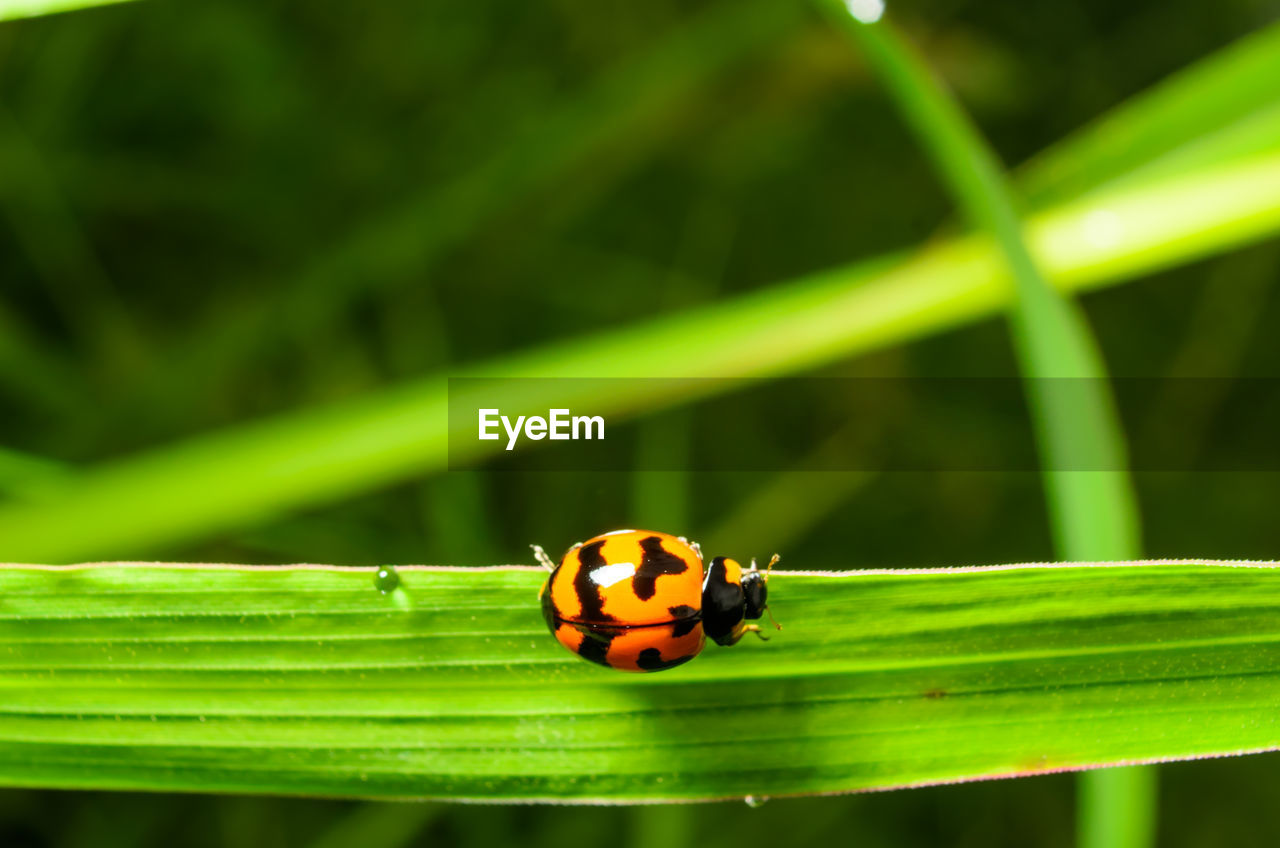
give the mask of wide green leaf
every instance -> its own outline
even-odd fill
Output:
[[[1280,571],[1272,563],[1162,562],[888,571],[776,573],[770,600],[785,629],[770,641],[715,648],[684,667],[652,675],[627,675],[593,666],[566,653],[544,630],[536,597],[543,573],[527,566],[483,569],[402,568],[400,588],[383,596],[368,569],[117,564],[61,568],[10,566],[0,570],[0,785],[289,793],[373,797],[608,802],[683,800],[864,790],[1266,750],[1280,746]]]

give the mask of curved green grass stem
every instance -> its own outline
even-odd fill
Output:
[[[1015,288],[1008,313],[1015,351],[1024,380],[1042,460],[1046,494],[1059,558],[1129,559],[1138,556],[1140,530],[1137,504],[1129,474],[1124,471],[1126,450],[1117,412],[1106,388],[1103,360],[1082,313],[1047,281],[1027,244],[1011,190],[996,157],[954,99],[887,21],[865,21],[843,0],[828,0],[825,5],[852,36],[908,121],[971,225],[992,236]],[[1089,848],[1150,845],[1154,793],[1151,776],[1114,772],[1085,777],[1079,798],[1080,844]],[[1087,466],[1118,470],[1086,472],[1063,470]],[[1050,378],[1078,378],[1063,392],[1062,381]]]

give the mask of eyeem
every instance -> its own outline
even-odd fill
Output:
[[[571,416],[569,409],[550,409],[548,418],[537,416],[518,416],[513,423],[509,417],[500,414],[500,409],[479,409],[479,440],[500,440],[499,425],[505,431],[508,439],[505,450],[512,451],[521,434],[532,440],[540,440],[548,437],[553,440],[604,439],[604,420],[602,416]]]

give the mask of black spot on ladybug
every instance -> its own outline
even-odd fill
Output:
[[[590,630],[579,628],[584,636],[578,652],[581,657],[601,665],[609,666],[607,654],[618,632],[601,629],[594,629]]]
[[[678,620],[695,617],[698,611],[690,605],[682,604],[683,605],[672,606],[668,608],[673,620]]]
[[[695,617],[680,619],[674,622],[671,634],[672,638],[679,638],[686,635],[696,629],[701,622],[700,618]]]
[[[581,606],[581,620],[588,621],[614,620],[614,616],[604,613],[603,608],[603,598],[600,587],[591,577],[595,570],[608,564],[600,553],[605,541],[601,540],[584,546],[577,551],[580,566],[574,578],[574,587]]]
[[[656,581],[659,576],[684,573],[689,567],[681,557],[671,554],[663,548],[659,536],[649,536],[639,542],[643,552],[641,563],[632,580],[632,585],[637,597],[643,600],[651,599],[656,592]]]
[[[602,638],[588,633],[577,650],[577,655],[583,658],[600,665],[609,665],[608,655],[610,647],[613,643],[613,637]]]
[[[646,671],[655,671],[668,669],[682,664],[692,659],[694,654],[685,655],[672,660],[663,660],[660,651],[656,648],[650,647],[642,651],[637,658],[637,666]]]

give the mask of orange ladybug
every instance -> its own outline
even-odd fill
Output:
[[[776,554],[762,573],[753,560],[748,570],[732,559],[717,556],[705,570],[699,546],[681,537],[655,531],[616,530],[572,546],[556,566],[539,546],[532,546],[539,561],[551,572],[540,594],[544,617],[553,635],[564,647],[585,659],[620,671],[647,672],[668,669],[692,660],[703,647],[705,635],[723,647],[733,645],[748,631],[760,634],[759,626],[745,622],[761,618],[767,607],[767,580],[769,571],[779,558]]]

